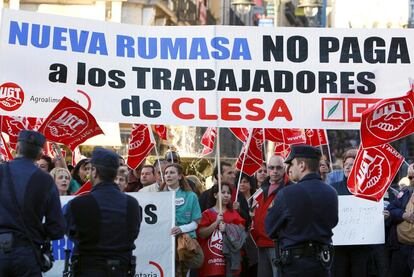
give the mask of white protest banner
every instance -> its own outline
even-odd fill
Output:
[[[174,254],[175,240],[173,236],[171,236],[170,231],[175,222],[174,192],[164,192],[162,193],[128,193],[137,199],[142,208],[143,218],[139,235],[135,243],[136,248],[133,253],[136,257],[137,266],[136,267],[136,276],[174,276],[174,270],[175,258]],[[63,239],[52,242],[54,259],[56,260],[52,269],[43,276],[49,277],[61,277],[64,267],[65,249],[72,249],[73,243],[66,237]],[[74,196],[62,196],[60,201],[64,210],[65,206]]]
[[[272,128],[358,129],[361,112],[380,99],[392,97],[408,92],[408,79],[413,73],[414,29],[402,29],[265,28],[232,26],[140,26],[96,21],[12,10],[3,10],[0,39],[0,114],[46,117],[61,98],[66,96],[89,108],[98,121],[133,123],[222,127]]]
[[[333,230],[333,245],[356,245],[377,244],[381,244],[385,242],[384,220],[384,216],[382,213],[384,209],[384,205],[383,201],[377,202],[363,199],[353,196],[339,196],[339,221],[337,226]]]

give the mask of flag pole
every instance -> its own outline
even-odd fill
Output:
[[[263,128],[263,154],[264,162],[268,161],[267,160],[267,152],[266,141],[265,132],[265,128]]]
[[[242,162],[242,164],[240,170],[239,177],[238,179],[236,192],[235,197],[235,201],[233,202],[237,202],[238,198],[238,195],[240,186],[241,178],[243,171],[243,169],[246,158],[248,151],[248,150],[252,136],[253,132],[253,129],[250,128],[249,130],[249,134],[248,138],[246,142],[245,148],[244,155]]]
[[[328,131],[324,130],[327,141],[328,154],[330,162],[330,169],[332,173],[333,171],[333,162],[331,154],[330,147],[329,139],[327,133],[327,132]]]
[[[217,127],[217,135],[216,139],[217,143],[216,148],[216,161],[218,170],[217,177],[218,192],[219,210],[219,214],[222,214],[222,201],[221,176],[222,172],[221,171],[220,152],[220,127]]]

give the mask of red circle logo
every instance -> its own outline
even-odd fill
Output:
[[[0,86],[0,108],[6,111],[12,111],[16,110],[21,107],[24,101],[24,93],[21,87],[15,83],[9,82],[5,83]]]
[[[374,148],[368,148],[370,149],[365,149],[359,154],[363,157],[356,157],[358,162],[353,165],[357,170],[353,172],[355,176],[349,176],[354,183],[354,187],[349,187],[350,191],[354,193],[363,194],[370,197],[374,197],[381,194],[388,187],[381,187],[380,185],[384,179],[391,179],[391,165],[387,159],[385,154],[382,149]]]

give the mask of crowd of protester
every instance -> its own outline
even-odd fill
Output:
[[[281,156],[273,156],[252,176],[237,172],[232,164],[222,161],[220,170],[216,167],[213,173],[214,185],[207,190],[203,181],[193,175],[185,176],[178,153],[173,151],[166,154],[164,158],[158,159],[152,164],[143,163],[135,169],[129,169],[125,164],[124,158],[120,157],[120,165],[115,181],[123,192],[153,192],[176,191],[176,222],[170,234],[177,237],[183,234],[188,234],[190,238],[197,241],[203,252],[201,263],[194,269],[195,265],[176,258],[176,276],[185,276],[189,270],[192,276],[270,276],[277,276],[277,270],[274,264],[275,254],[275,242],[268,237],[264,229],[264,222],[268,209],[277,198],[277,193],[286,186],[294,184],[290,180]],[[397,232],[397,226],[402,222],[414,223],[414,214],[406,209],[408,203],[414,203],[412,195],[414,184],[414,168],[412,163],[408,168],[407,176],[389,188],[384,199],[385,206],[384,215],[386,230],[386,243],[382,245],[367,245],[335,246],[335,256],[332,268],[332,276],[411,276],[414,264],[414,242],[400,241]],[[86,158],[79,161],[73,168],[61,164],[58,158],[54,160],[44,155],[37,163],[38,167],[50,173],[54,179],[60,195],[72,195],[87,182],[91,169],[90,160]],[[329,159],[323,155],[320,161],[320,174],[323,181],[334,187],[339,195],[351,195],[346,184],[357,153],[357,149],[350,149],[343,155],[343,169],[332,171]],[[245,236],[239,236],[240,249],[232,253],[222,254],[227,250],[228,236],[241,230]],[[219,189],[219,173],[221,178],[221,198],[218,197]]]

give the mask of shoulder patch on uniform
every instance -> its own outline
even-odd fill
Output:
[[[401,198],[404,194],[404,192],[400,191],[397,196],[397,198]]]

